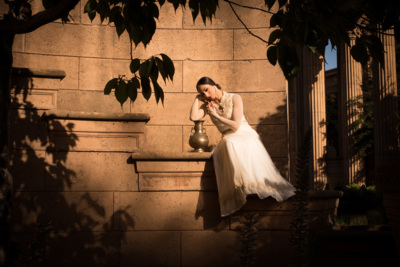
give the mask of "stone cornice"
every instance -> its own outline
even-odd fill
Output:
[[[150,152],[134,153],[131,155],[131,159],[135,161],[172,161],[176,160],[183,161],[209,160],[213,157],[211,152],[200,152],[202,153],[196,152],[163,152],[159,151],[161,152]]]
[[[49,110],[43,113],[42,118],[46,120],[53,119],[83,120],[100,121],[112,121],[133,122],[148,122],[150,119],[150,115],[146,113],[108,113],[86,112],[73,111],[55,110]]]

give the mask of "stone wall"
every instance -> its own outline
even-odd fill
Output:
[[[188,141],[192,125],[189,119],[189,110],[196,94],[195,85],[198,79],[203,76],[210,76],[227,91],[240,93],[244,101],[244,110],[249,122],[261,135],[264,143],[271,155],[285,175],[287,166],[286,83],[278,66],[271,66],[266,59],[266,44],[249,34],[237,19],[227,3],[221,2],[215,18],[205,26],[199,17],[194,23],[189,11],[180,8],[175,12],[172,6],[167,3],[162,7],[155,36],[146,49],[140,44],[133,52],[133,56],[145,59],[154,54],[165,53],[174,61],[176,69],[173,83],[169,82],[165,85],[165,103],[157,105],[153,96],[148,102],[140,95],[135,103],[126,102],[122,109],[113,95],[105,96],[102,92],[107,81],[121,74],[129,74],[130,45],[126,33],[118,38],[113,27],[101,23],[97,16],[92,24],[83,10],[84,2],[78,4],[72,15],[71,23],[64,24],[57,22],[46,25],[31,33],[17,36],[14,46],[14,67],[64,70],[67,76],[58,84],[46,82],[39,78],[33,80],[32,98],[36,108],[43,109],[51,108],[61,110],[110,113],[108,112],[147,113],[152,117],[146,129],[147,144],[146,151],[162,151],[183,152],[191,150]],[[269,20],[267,13],[235,7],[241,18],[254,33],[266,39],[271,30],[265,28]],[[207,118],[206,126],[212,146],[218,142],[220,135]],[[34,10],[40,10],[39,1],[33,1]],[[53,102],[39,104],[45,96]],[[255,1],[259,7],[263,7],[264,1]],[[164,81],[159,81],[162,86]]]
[[[189,119],[189,110],[196,94],[194,85],[201,76],[210,76],[227,91],[240,93],[244,101],[244,111],[249,122],[259,133],[267,149],[283,175],[287,175],[287,149],[286,82],[279,68],[271,66],[266,59],[266,44],[249,35],[225,2],[221,1],[220,7],[212,24],[202,25],[200,18],[194,23],[188,11],[179,8],[176,12],[167,3],[161,10],[157,32],[146,50],[140,46],[133,51],[133,56],[145,59],[152,54],[165,53],[174,61],[176,70],[173,84],[169,81],[165,86],[165,103],[157,105],[153,96],[147,103],[140,95],[134,104],[126,102],[122,108],[113,95],[105,96],[102,91],[108,80],[120,74],[129,73],[130,49],[126,36],[118,38],[112,26],[102,25],[97,17],[92,24],[83,12],[84,1],[72,13],[71,23],[63,25],[60,21],[44,26],[32,33],[16,36],[14,47],[14,68],[27,68],[14,72],[12,96],[13,108],[11,124],[12,140],[11,166],[15,181],[13,204],[13,239],[21,246],[20,261],[30,256],[29,245],[42,240],[46,225],[52,225],[45,244],[39,243],[40,255],[47,266],[69,266],[74,262],[82,265],[129,266],[137,262],[139,266],[205,266],[211,264],[230,266],[235,263],[238,249],[238,232],[226,221],[219,222],[219,211],[212,168],[166,171],[169,175],[143,176],[130,159],[131,153],[139,151],[152,152],[184,153],[191,150],[188,144],[192,123]],[[279,230],[267,227],[269,231],[263,232],[260,254],[279,251],[287,246],[287,228]],[[267,38],[270,31],[264,28],[269,19],[265,13],[237,8],[237,12],[255,34]],[[221,137],[208,118],[205,124],[211,145],[215,145]],[[134,123],[120,114],[148,113],[150,117],[144,128],[143,121]],[[34,11],[39,10],[38,1],[32,1]],[[186,167],[180,162],[168,163],[173,166]],[[207,211],[206,216],[199,211],[199,204]],[[161,162],[155,161],[149,167],[162,166]],[[277,266],[281,259],[275,258]]]

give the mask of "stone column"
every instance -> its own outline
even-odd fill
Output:
[[[397,245],[398,252],[400,255],[400,167],[398,126],[397,91],[396,66],[395,61],[395,40],[393,34],[393,30],[388,30],[387,33],[392,35],[378,34],[383,44],[385,52],[384,57],[384,65],[376,64],[374,71],[374,112],[375,116],[374,121],[374,140],[377,183],[379,190],[383,192],[383,203],[385,207],[387,216],[391,225]]]
[[[351,124],[359,118],[361,110],[357,107],[356,102],[362,101],[362,66],[351,57],[349,46],[343,43],[338,49],[338,64],[339,86],[338,102],[339,116],[339,154],[343,157],[344,179],[341,185],[345,185],[353,183],[365,183],[365,176],[359,173],[362,167],[360,159],[356,156],[352,156],[351,154],[353,143],[351,136],[355,130],[351,130]],[[351,45],[355,43],[353,39]]]
[[[301,49],[299,54],[301,65],[301,70],[298,77],[294,83],[296,90],[296,101],[297,127],[298,133],[296,139],[297,146],[298,148],[307,129],[311,127],[312,131],[313,144],[312,159],[312,180],[310,184],[314,189],[323,189],[327,182],[325,170],[325,164],[323,158],[326,146],[326,114],[325,91],[325,78],[324,73],[325,71],[323,58],[312,54],[307,48]]]
[[[395,45],[394,30],[389,30],[384,34],[378,34],[384,46],[385,53],[384,56],[384,65],[379,64],[375,64],[374,75],[374,110],[375,118],[374,122],[375,148],[375,159],[377,166],[382,165],[392,161],[398,154],[398,147],[399,143],[398,136],[398,124],[397,105],[398,107],[397,92],[396,63],[395,50]]]

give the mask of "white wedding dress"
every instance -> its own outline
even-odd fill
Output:
[[[242,122],[240,128],[235,132],[213,116],[210,116],[212,121],[223,135],[222,139],[213,151],[213,159],[218,189],[221,214],[222,217],[230,215],[241,208],[246,202],[247,195],[256,194],[262,199],[271,196],[280,202],[285,200],[295,194],[295,188],[284,178],[280,174],[262,143],[256,131],[252,129],[243,115]],[[217,113],[222,116],[228,119],[232,119],[233,103],[233,98],[234,94],[224,92],[220,104],[216,104]]]

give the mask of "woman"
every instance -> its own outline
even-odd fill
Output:
[[[197,95],[192,106],[190,114],[190,120],[195,121],[204,118],[207,113],[211,119],[223,136],[221,140],[213,151],[213,159],[219,195],[220,208],[222,217],[230,215],[241,208],[246,202],[247,195],[252,194],[257,194],[261,199],[271,196],[280,202],[294,195],[295,188],[279,174],[270,157],[260,140],[256,131],[252,129],[246,120],[243,114],[243,103],[241,97],[237,94],[233,94],[222,91],[220,86],[211,79],[207,77],[203,77],[198,82],[196,86],[199,95]]]

